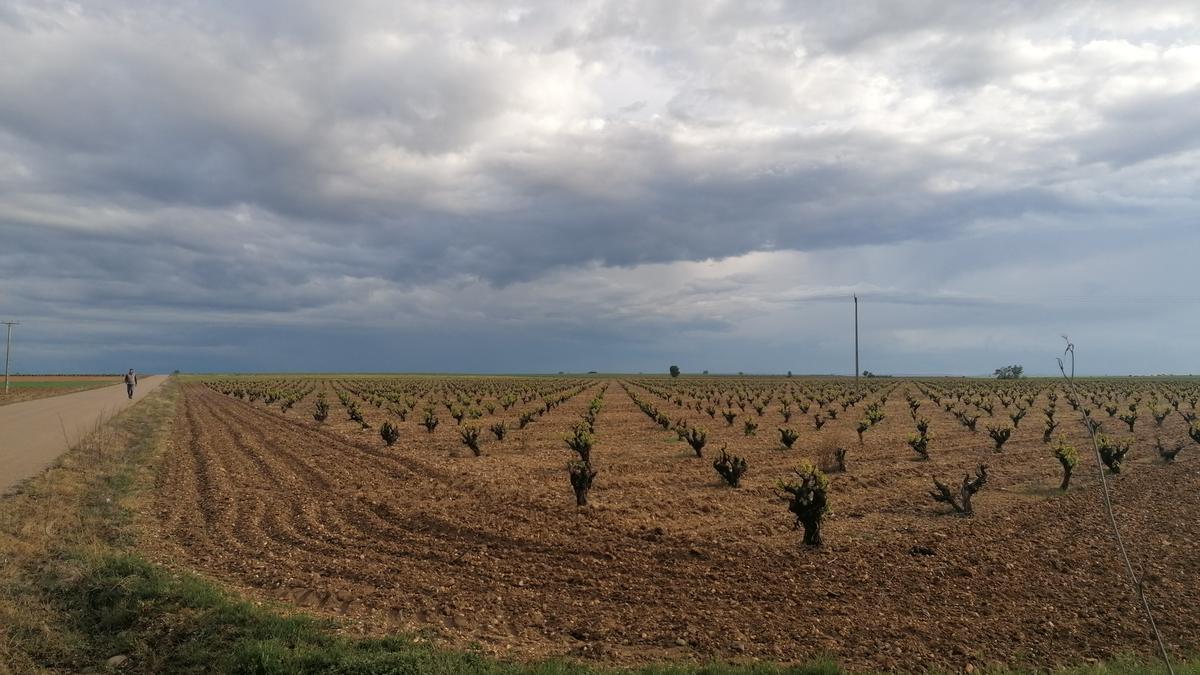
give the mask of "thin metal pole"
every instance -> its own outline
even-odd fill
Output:
[[[859,365],[859,339],[858,316],[858,302],[857,295],[853,294],[854,304],[854,326],[855,348],[855,384],[858,385],[860,372]]]
[[[4,393],[7,395],[9,392],[9,365],[11,345],[11,333],[13,325],[20,325],[16,322],[3,322],[7,327],[6,349],[5,362]]]

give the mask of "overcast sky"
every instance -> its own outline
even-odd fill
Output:
[[[0,319],[15,319],[13,370],[24,372],[303,370],[537,372],[572,370],[663,371],[674,362],[686,371],[852,373],[852,293],[861,297],[862,366],[877,372],[979,374],[1016,362],[1032,373],[1051,373],[1065,332],[1076,342],[1082,373],[1199,373],[1200,191],[1200,3],[1183,2],[696,2],[154,2],[0,2]]]

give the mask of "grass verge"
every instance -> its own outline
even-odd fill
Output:
[[[171,426],[179,385],[170,381],[157,392],[121,414],[67,454],[56,465],[0,502],[0,675],[44,673],[164,673],[509,674],[568,675],[614,672],[566,662],[507,663],[469,652],[445,650],[407,637],[361,638],[339,635],[330,621],[252,604],[194,575],[171,570],[147,561],[134,551],[133,509],[153,482],[153,469]],[[833,674],[841,671],[830,661],[797,666],[662,665],[631,671],[648,675],[714,675]],[[1132,660],[1067,671],[1081,674],[1139,674],[1159,671]],[[1178,672],[1200,675],[1200,662],[1191,661]]]

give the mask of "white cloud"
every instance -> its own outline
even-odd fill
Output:
[[[876,354],[893,347],[918,369],[973,369],[1002,343],[1031,350],[1050,327],[1047,288],[1078,296],[1155,298],[1164,287],[1196,284],[1184,244],[1193,243],[1200,145],[1200,10],[1192,3],[890,3],[597,2],[504,7],[474,2],[59,5],[10,2],[0,16],[0,310],[47,322],[77,320],[98,327],[115,311],[141,326],[178,327],[162,344],[205,343],[205,325],[317,331],[349,326],[428,333],[496,327],[532,341],[512,362],[533,363],[545,329],[673,349],[672,337],[684,333],[734,362],[734,339],[765,361],[784,355],[791,337],[812,348],[813,364],[837,354],[842,326],[831,299],[855,291],[886,307],[878,315]],[[1152,303],[1136,309],[1141,321],[1178,321]],[[1183,347],[1171,347],[1168,367],[1186,367]],[[1128,325],[1125,340],[1149,340],[1142,324]],[[942,357],[950,344],[963,346],[955,361]]]

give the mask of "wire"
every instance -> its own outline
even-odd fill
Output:
[[[1120,554],[1131,583],[1145,613],[1151,630],[1156,640],[1160,655],[1170,675],[1175,675],[1164,641],[1158,629],[1148,600],[1144,592],[1143,579],[1135,574],[1114,513],[1110,490],[1093,424],[1088,410],[1084,408],[1082,414],[1091,439],[1101,481],[1104,504]],[[1075,400],[1080,400],[1074,385],[1075,371],[1074,346],[1064,334],[1067,345],[1063,357],[1057,359],[1060,371],[1066,381]],[[1069,353],[1071,362],[1071,375],[1067,375],[1063,361]]]

